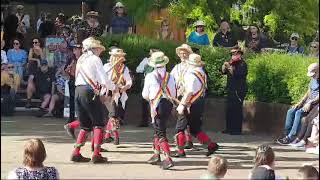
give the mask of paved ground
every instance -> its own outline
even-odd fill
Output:
[[[100,179],[138,179],[196,179],[205,172],[208,159],[204,155],[204,150],[187,152],[188,158],[180,159],[174,159],[176,166],[171,170],[164,171],[157,166],[153,166],[146,163],[146,160],[151,156],[152,152],[151,146],[152,132],[152,128],[137,128],[133,126],[123,126],[121,131],[121,143],[118,147],[111,144],[106,144],[102,145],[110,151],[102,154],[108,157],[111,163],[100,165],[94,165],[90,163],[82,164],[75,164],[69,161],[70,156],[73,148],[74,140],[70,139],[65,133],[63,128],[64,120],[60,119],[50,119],[36,118],[28,116],[16,116],[14,117],[1,117],[1,179],[6,177],[9,171],[14,168],[21,165],[24,142],[28,139],[38,137],[44,141],[48,156],[45,162],[46,166],[54,166],[58,168],[61,179],[87,179],[91,178]],[[254,153],[254,148],[259,144],[272,142],[272,138],[265,135],[259,136],[250,135],[236,136],[222,135],[222,134],[210,132],[209,135],[223,147],[216,153],[228,159],[229,167],[226,178],[231,179],[246,179],[252,166],[252,161]],[[272,144],[276,154],[276,174],[284,177],[289,176],[291,180],[296,178],[298,168],[304,163],[310,163],[319,164],[318,156],[307,154],[301,151],[296,151],[292,150],[288,147],[282,147]],[[87,143],[82,152],[84,156],[90,157],[91,155],[89,143]],[[173,130],[169,128],[169,136],[172,143]]]

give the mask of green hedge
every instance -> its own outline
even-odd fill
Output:
[[[310,80],[306,75],[307,68],[310,63],[318,61],[318,59],[301,56],[292,56],[284,54],[271,53],[259,54],[246,53],[245,58],[248,64],[249,71],[248,78],[248,85],[249,89],[247,97],[247,100],[254,101],[281,103],[289,104],[296,102],[302,97],[308,86]],[[134,73],[137,66],[144,57],[148,56],[149,50],[151,48],[157,48],[162,50],[169,57],[170,61],[167,67],[170,71],[179,61],[175,53],[175,48],[181,44],[170,41],[162,41],[156,40],[142,36],[130,35],[132,36],[109,36],[101,38],[103,44],[108,48],[113,40],[119,42],[120,47],[124,49],[127,54],[126,58],[129,69]],[[224,62],[230,59],[229,50],[222,48],[202,47],[193,45],[191,46],[200,48],[201,55],[206,64],[206,69],[209,75],[209,95],[212,97],[225,97],[225,91],[226,77],[220,74],[219,70]],[[141,91],[140,83],[141,77],[135,76],[135,85],[132,90],[137,93]],[[108,59],[109,56],[107,52],[104,55],[104,62]]]

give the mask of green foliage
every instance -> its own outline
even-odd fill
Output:
[[[306,75],[308,65],[318,60],[316,59],[297,55],[295,56],[274,53],[257,54],[246,52],[245,57],[247,64],[248,62],[249,71],[247,79],[249,92],[248,91],[247,100],[256,101],[278,103],[284,103],[289,104],[297,101],[303,96],[307,89],[310,79]],[[157,48],[163,51],[169,57],[170,61],[167,68],[170,71],[179,60],[175,53],[175,48],[179,46],[176,42],[168,41],[160,41],[141,36],[129,35],[124,36],[114,35],[101,38],[102,42],[106,47],[110,46],[112,41],[118,41],[121,48],[127,53],[126,58],[126,63],[130,70],[134,73],[136,68],[143,58],[148,56],[149,50],[151,48]],[[225,93],[226,77],[221,75],[219,71],[223,63],[229,60],[230,58],[229,50],[224,48],[214,48],[207,46],[202,46],[191,44],[189,45],[199,48],[201,53],[202,58],[206,63],[206,68],[209,78],[208,88],[209,86],[209,95],[215,97],[224,97]],[[133,91],[137,93],[141,93],[140,80],[142,79],[136,77],[134,84]],[[110,56],[106,53],[103,58],[105,62]]]

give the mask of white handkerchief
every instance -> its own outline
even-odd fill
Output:
[[[123,109],[125,109],[126,102],[128,98],[128,96],[125,91],[123,94],[122,92],[122,95],[120,99],[120,100],[122,104]]]
[[[114,100],[117,106],[118,106],[118,102],[120,97],[120,93],[116,92],[118,93],[115,93],[114,98]]]

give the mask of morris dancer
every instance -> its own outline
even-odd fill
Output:
[[[188,69],[188,66],[186,62],[188,59],[190,54],[194,53],[193,52],[190,46],[186,44],[182,44],[180,47],[176,48],[176,53],[179,57],[181,61],[181,63],[177,64],[173,69],[170,74],[174,77],[176,84],[177,92],[177,96],[180,101],[182,97],[184,90],[184,86],[185,80],[184,82],[184,77]],[[183,134],[185,135],[186,143],[184,149],[189,149],[193,148],[192,137],[190,133],[190,127],[188,123],[187,128],[183,129],[179,129],[178,125],[180,123],[177,123],[175,139],[178,149],[179,149],[177,136],[178,138],[179,134]],[[179,120],[183,119],[178,116],[178,122],[180,121]]]
[[[148,161],[148,163],[154,165],[161,162],[160,153],[160,147],[165,154],[165,159],[162,163],[162,169],[168,169],[174,166],[172,160],[170,156],[170,147],[166,135],[166,121],[167,121],[173,106],[171,100],[176,97],[176,92],[174,79],[166,70],[166,65],[169,61],[168,57],[164,55],[164,53],[159,51],[152,54],[150,59],[148,63],[150,66],[155,68],[153,72],[146,74],[144,86],[142,93],[143,98],[150,102],[150,106],[152,122],[154,130],[154,135],[153,144],[154,154]]]
[[[107,72],[108,79],[112,81],[115,85],[118,90],[113,96],[115,100],[107,101],[107,105],[109,113],[109,118],[108,122],[106,126],[106,131],[105,138],[106,142],[112,142],[111,133],[113,133],[114,137],[114,144],[117,145],[119,144],[119,133],[118,131],[120,124],[124,119],[126,102],[128,98],[126,91],[131,88],[132,84],[132,80],[130,76],[128,67],[124,66],[126,52],[125,54],[122,49],[114,48],[109,52],[110,56],[110,62],[104,65],[105,72]]]
[[[207,85],[207,78],[205,73],[203,69],[204,63],[201,59],[201,56],[196,54],[190,54],[189,59],[185,62],[187,62],[189,67],[187,73],[186,71],[185,78],[189,81],[185,81],[184,91],[183,96],[177,109],[179,115],[179,119],[176,127],[179,132],[177,136],[177,140],[179,149],[177,154],[175,154],[175,157],[185,157],[186,155],[184,149],[185,141],[185,137],[183,131],[187,128],[187,124],[190,124],[190,130],[191,134],[199,140],[201,144],[207,145],[208,151],[206,155],[209,156],[215,152],[219,147],[217,143],[212,142],[208,136],[201,130],[203,111],[204,113],[204,100],[205,92]]]
[[[104,95],[109,89],[112,90],[115,88],[110,81],[107,81],[107,77],[105,72],[103,68],[103,65],[99,56],[105,49],[105,47],[101,45],[101,42],[93,38],[87,38],[82,42],[83,46],[83,55],[79,58],[76,66],[75,81],[75,85],[76,87],[75,92],[76,112],[80,121],[80,127],[81,127],[71,159],[71,161],[78,162],[89,162],[91,159],[82,156],[80,152],[80,148],[85,144],[87,134],[93,129],[94,139],[94,152],[92,157],[92,163],[104,163],[108,161],[107,158],[101,156],[100,151],[100,147],[102,143],[103,137],[103,128],[105,124],[103,116],[103,105],[100,100],[99,95]]]

